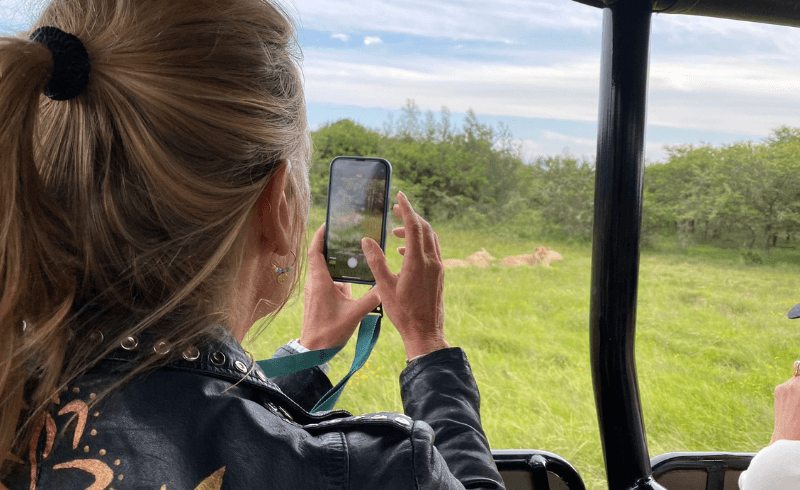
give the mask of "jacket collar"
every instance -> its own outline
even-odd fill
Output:
[[[276,403],[281,407],[285,407],[299,423],[313,423],[333,417],[350,416],[349,412],[342,410],[321,411],[311,414],[306,411],[284,393],[280,389],[273,381],[269,379],[255,361],[242,347],[230,331],[221,326],[214,328],[212,340],[201,345],[185,348],[180,352],[173,352],[166,343],[146,336],[132,337],[127,338],[105,360],[129,363],[136,363],[145,355],[157,355],[170,356],[173,360],[166,364],[162,369],[191,372],[228,380],[235,384],[251,387]]]

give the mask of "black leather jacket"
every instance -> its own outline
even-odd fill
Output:
[[[195,351],[187,350],[182,358],[127,383],[89,411],[86,404],[119,376],[118,372],[133,362],[137,350],[153,348],[142,344],[132,351],[120,350],[104,360],[61,395],[57,407],[40,425],[41,434],[28,457],[7,483],[10,489],[117,489],[169,490],[214,489],[504,489],[480,422],[478,389],[463,349],[451,348],[432,353],[412,363],[400,374],[401,392],[405,415],[386,412],[356,416],[340,409],[312,414],[308,411],[332,385],[319,367],[271,380],[257,367],[248,375],[252,362],[235,339],[229,336]],[[294,352],[286,345],[275,352],[278,357]],[[77,423],[66,423],[75,414]]]

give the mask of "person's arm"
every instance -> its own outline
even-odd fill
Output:
[[[747,470],[740,475],[739,482],[739,490],[797,490],[800,486],[800,445],[800,441],[778,440],[757,453]]]
[[[327,363],[319,366],[303,370],[290,375],[270,378],[287,395],[305,410],[311,410],[316,404],[333,386],[327,375],[330,369]],[[296,340],[292,340],[287,344],[282,346],[274,353],[273,358],[277,358],[309,351]]]
[[[481,426],[480,413],[480,394],[465,353],[461,348],[454,347],[433,352],[419,358],[403,371],[400,376],[401,392],[405,414],[413,419],[425,421],[432,427],[436,435],[433,444],[444,459],[450,472],[467,488],[485,488],[498,489],[505,488],[490,451],[488,440]]]
[[[793,377],[776,387],[774,393],[775,401],[774,405],[775,417],[774,428],[770,444],[756,454],[747,471],[743,472],[740,476],[739,482],[740,490],[773,490],[796,489],[800,488],[800,421],[800,376],[796,373]]]
[[[392,230],[397,237],[406,239],[406,246],[398,249],[404,260],[398,275],[391,272],[379,243],[368,237],[362,239],[362,246],[385,311],[403,340],[407,359],[415,359],[400,375],[401,393],[405,414],[414,420],[411,438],[413,452],[411,474],[415,479],[413,489],[500,489],[504,487],[480,421],[480,395],[464,351],[450,346],[444,336],[444,270],[438,236],[429,223],[415,213],[404,194],[399,193],[398,202],[392,209],[404,223],[403,227]],[[368,464],[380,468],[374,456],[363,454]],[[382,488],[380,484],[373,486],[365,485],[359,488]]]
[[[464,351],[459,348],[448,348],[422,355],[400,374],[401,393],[406,415],[386,412],[346,418],[316,426],[311,433],[318,435],[316,431],[326,430],[325,439],[334,455],[339,454],[352,490],[372,489],[395,490],[504,490],[504,484],[491,454],[486,437],[481,427],[479,410],[480,396]]]

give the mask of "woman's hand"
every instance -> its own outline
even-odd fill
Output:
[[[403,338],[408,359],[440,349],[450,347],[444,338],[444,310],[443,299],[444,269],[438,239],[431,226],[414,211],[404,194],[398,193],[398,204],[393,207],[395,214],[403,220],[404,226],[393,231],[397,237],[406,239],[406,247],[401,247],[397,250],[404,257],[399,274],[392,273],[378,244],[372,238],[363,238],[362,245],[370,268],[376,280],[376,288],[382,299],[384,310]]]
[[[775,426],[770,444],[778,440],[800,440],[800,376],[795,376],[787,381],[779,385],[775,389]]]
[[[324,222],[314,235],[308,254],[309,271],[304,291],[305,302],[302,331],[299,343],[310,350],[316,350],[344,346],[353,334],[361,320],[381,303],[377,288],[373,288],[358,300],[352,300],[351,287],[350,283],[335,283],[330,276],[323,253],[325,230]]]

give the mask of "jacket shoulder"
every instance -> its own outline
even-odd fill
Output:
[[[435,433],[429,424],[420,420],[414,420],[406,415],[393,412],[379,412],[370,414],[337,418],[303,426],[311,434],[321,437],[339,434],[339,440],[348,457],[348,479],[352,488],[381,488],[386,490],[429,489],[463,489],[463,485],[451,474],[443,458],[434,445]]]

